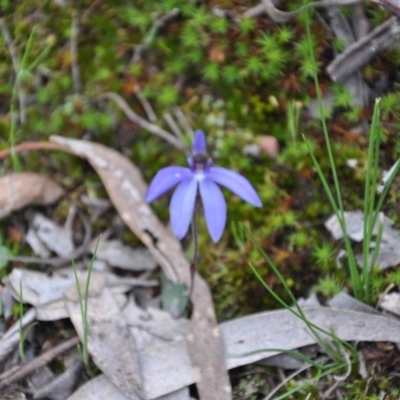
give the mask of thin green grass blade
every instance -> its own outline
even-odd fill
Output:
[[[345,223],[343,201],[332,149],[330,143],[328,131],[324,112],[321,92],[319,86],[316,61],[313,50],[310,26],[310,19],[307,9],[304,13],[306,30],[306,34],[309,46],[309,53],[313,68],[313,76],[321,119],[321,123],[324,136],[335,189],[335,196],[332,192],[312,151],[310,153],[313,162],[317,170],[338,219],[343,232],[349,267],[350,274],[350,278],[354,292],[356,298],[362,300],[364,296],[360,273],[359,273],[356,261],[347,232],[347,228]],[[309,150],[312,150],[309,145]]]

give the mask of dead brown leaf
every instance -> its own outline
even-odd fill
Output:
[[[15,210],[18,210],[28,205],[45,205],[50,204],[56,201],[64,194],[64,190],[52,180],[48,178],[35,173],[14,173],[0,178],[0,219],[5,217]]]

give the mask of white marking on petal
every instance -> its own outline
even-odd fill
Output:
[[[199,182],[205,179],[205,175],[203,171],[196,171],[194,174],[196,180]]]

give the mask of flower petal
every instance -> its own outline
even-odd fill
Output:
[[[203,205],[205,217],[209,233],[213,241],[216,242],[221,238],[226,223],[227,213],[226,203],[220,188],[212,181],[206,178],[199,182],[200,193]]]
[[[192,175],[191,171],[187,168],[182,167],[178,166],[170,166],[162,169],[156,174],[149,186],[146,196],[146,201],[151,202],[163,194],[184,179],[188,178]]]
[[[195,154],[204,154],[206,151],[206,138],[204,132],[201,130],[196,130],[194,134],[193,142],[192,147],[192,153]]]
[[[262,207],[261,201],[257,193],[253,187],[247,179],[238,173],[234,171],[225,168],[219,167],[211,167],[207,173],[207,178],[212,180],[217,183],[225,187],[231,191],[240,198],[256,207]]]
[[[186,234],[192,219],[197,193],[198,181],[193,178],[182,180],[182,182],[177,186],[171,199],[170,206],[171,226],[177,238],[182,239]]]

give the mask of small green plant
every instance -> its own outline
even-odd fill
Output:
[[[303,310],[298,303],[287,282],[277,267],[268,256],[247,228],[241,224],[242,233],[236,233],[235,238],[239,240],[244,237],[247,237],[262,257],[273,271],[289,296],[293,304],[293,307],[284,301],[265,281],[259,273],[256,267],[250,261],[249,264],[253,272],[264,287],[274,298],[279,304],[292,313],[298,318],[303,321],[317,342],[326,352],[332,358],[333,363],[329,364],[325,364],[309,360],[309,361],[316,369],[316,377],[318,377],[314,383],[315,385],[322,376],[332,373],[332,370],[336,370],[348,368],[349,361],[351,364],[357,360],[357,351],[348,343],[340,339],[332,332],[328,332],[309,321]],[[279,398],[283,399],[287,397],[289,393],[294,393],[304,387],[303,385],[287,392]],[[321,334],[327,335],[330,338],[329,342],[321,338]],[[343,356],[346,352],[346,357]]]
[[[205,65],[205,66],[203,69],[203,73],[204,77],[208,79],[213,82],[218,80],[220,76],[220,69],[218,63],[214,62],[212,62],[210,63]]]
[[[89,265],[84,294],[82,294],[81,287],[76,266],[72,259],[72,264],[74,273],[75,281],[78,294],[80,308],[82,320],[83,332],[82,348],[80,352],[82,360],[84,364],[87,371],[90,372],[89,356],[88,347],[88,303],[89,293],[90,279],[100,240],[101,236],[98,237],[91,261]]]
[[[254,18],[246,17],[248,18],[245,18],[241,19],[239,26],[241,33],[246,35],[252,32],[256,27],[256,22]]]
[[[228,23],[227,19],[223,18],[219,18],[217,17],[211,20],[210,28],[213,33],[221,35],[225,35],[227,33],[228,29]]]
[[[319,293],[323,295],[327,298],[331,298],[335,295],[343,291],[343,285],[336,279],[332,276],[326,276],[319,279],[318,284],[314,286],[313,291],[317,293]]]
[[[242,77],[240,69],[235,65],[228,65],[223,67],[222,72],[222,77],[224,81],[228,84],[233,84],[238,82],[242,80]]]
[[[312,62],[314,82],[316,90],[321,118],[321,122],[334,184],[334,192],[331,188],[310,145],[309,152],[320,179],[327,194],[332,207],[343,231],[351,284],[355,297],[360,300],[369,303],[371,298],[370,269],[375,263],[378,253],[383,230],[383,216],[380,212],[390,185],[399,167],[400,163],[386,184],[378,201],[376,203],[376,196],[378,185],[378,169],[380,138],[379,98],[375,104],[369,138],[369,144],[366,169],[366,175],[364,195],[364,206],[363,261],[361,273],[358,268],[355,256],[347,230],[344,214],[344,208],[339,180],[328,132],[326,120],[324,113],[321,93],[318,80],[317,70],[311,37],[309,17],[307,13],[306,20],[306,27],[310,56]],[[370,256],[371,243],[379,221],[379,228],[375,240],[375,247],[372,256]],[[309,145],[309,141],[305,139],[306,144]]]
[[[24,362],[25,362],[25,355],[24,346],[26,338],[32,328],[36,325],[37,325],[37,322],[30,324],[24,332],[22,322],[24,313],[23,296],[22,282],[20,280],[20,286],[19,303],[18,307],[19,315],[19,345],[18,347],[20,359]]]
[[[316,245],[312,252],[312,256],[318,266],[324,270],[328,270],[333,264],[335,260],[335,256],[337,252],[336,248],[332,244],[324,242],[320,245]]]

